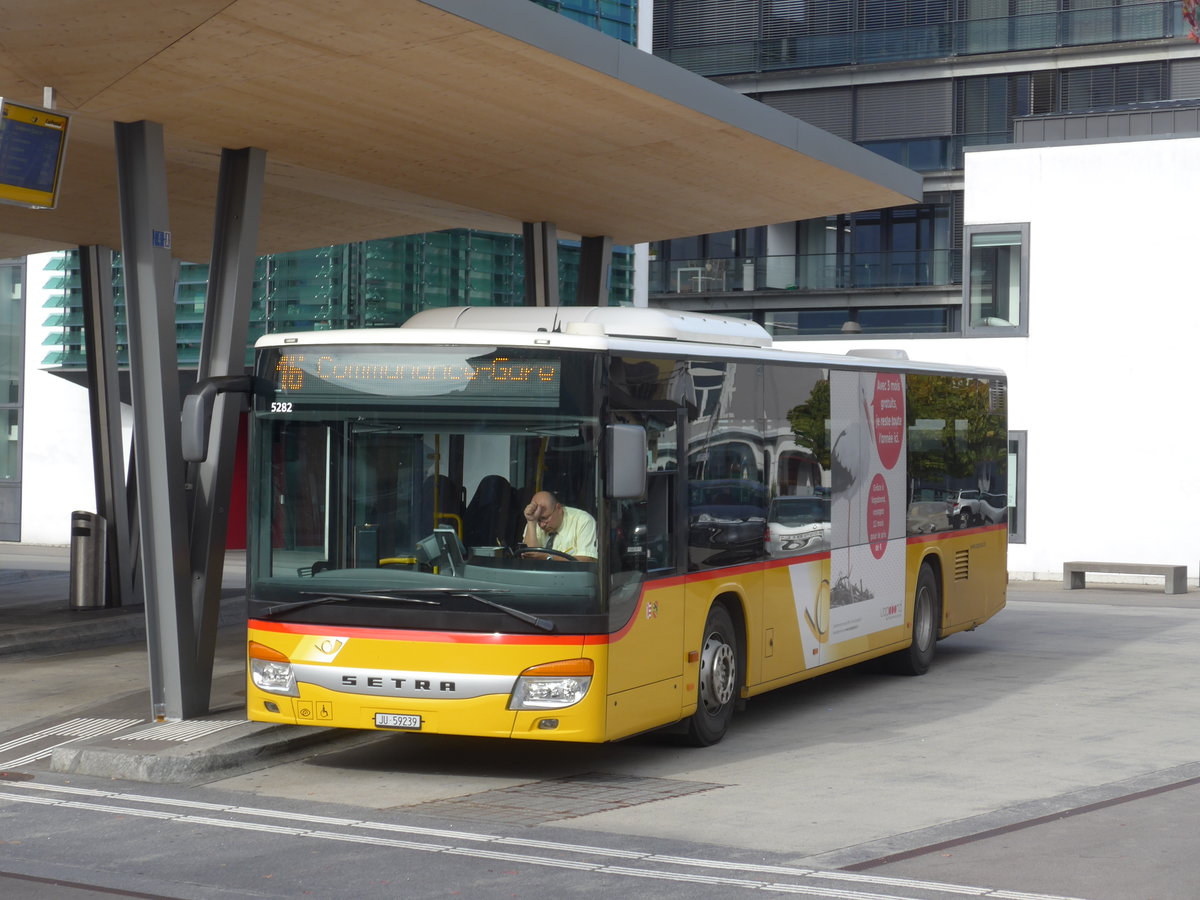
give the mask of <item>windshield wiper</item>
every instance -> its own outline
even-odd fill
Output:
[[[480,595],[486,593],[511,593],[506,589],[482,589],[475,591],[439,587],[435,588],[420,588],[397,592],[384,590],[369,592],[300,592],[317,595],[304,600],[277,604],[267,608],[261,615],[267,618],[279,613],[315,605],[365,599],[372,600],[384,599],[424,605],[442,605],[435,599],[424,599],[421,595],[430,595],[438,597],[463,597],[502,612],[543,631],[552,632],[556,627],[553,621],[497,602]]]
[[[458,591],[455,595],[466,597],[487,606],[503,612],[517,619],[544,631],[550,632],[555,630],[554,622],[480,596],[475,592]]]
[[[375,591],[351,592],[340,591],[329,593],[303,591],[302,594],[316,594],[321,593],[325,596],[337,599],[353,600],[358,599],[386,599],[426,605],[441,605],[435,600],[423,599],[411,594],[418,593],[423,593],[423,591],[415,591],[397,592],[390,590],[379,590]]]
[[[302,591],[301,596],[309,595],[307,599],[272,605],[260,614],[264,617],[271,617],[280,613],[328,603],[339,603],[355,600],[371,600],[386,599],[425,605],[441,605],[436,601],[401,595],[394,595],[388,592],[320,592]]]
[[[546,619],[486,598],[481,594],[509,594],[512,590],[499,588],[485,588],[473,590],[465,590],[449,587],[439,587],[435,588],[422,588],[406,591],[405,594],[464,597],[507,614],[517,619],[547,632],[556,630],[553,620]],[[417,601],[415,597],[405,596],[413,602],[431,602],[429,601]]]
[[[322,595],[304,600],[273,604],[260,614],[263,618],[272,617],[279,613],[327,603],[345,602],[347,598],[331,595]]]

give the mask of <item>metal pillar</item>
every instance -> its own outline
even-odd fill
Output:
[[[126,487],[115,341],[116,330],[112,290],[112,249],[90,245],[79,247],[88,379],[94,474],[98,515],[106,521],[108,534],[105,597],[105,606],[115,607],[133,605],[133,558],[130,541],[130,523]]]
[[[555,306],[560,306],[557,243],[557,230],[554,223],[545,222],[523,223],[525,274],[525,306]]]
[[[123,261],[127,301],[136,475],[139,494],[139,531],[146,606],[152,716],[156,719],[181,719],[207,712],[209,687],[196,679],[196,644],[188,578],[189,554],[180,429],[180,402],[163,133],[157,122],[115,123],[115,134]]]
[[[609,299],[612,252],[612,238],[608,236],[583,237],[581,244],[579,279],[577,301],[580,306],[607,306]]]
[[[223,149],[197,383],[214,376],[243,375],[266,159],[263,150],[249,148],[238,150]],[[197,638],[197,675],[210,686],[220,605],[220,592],[224,565],[228,510],[242,395],[222,393],[215,398],[207,459],[195,465],[188,482],[193,485],[191,528],[191,556],[192,600]]]

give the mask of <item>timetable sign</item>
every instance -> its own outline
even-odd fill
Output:
[[[16,103],[0,98],[0,201],[35,208],[53,208],[57,203],[60,177],[65,153],[69,118],[63,114],[41,108]]]

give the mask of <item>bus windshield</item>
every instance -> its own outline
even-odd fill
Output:
[[[261,355],[258,375],[274,385],[274,394],[257,397],[253,465],[259,494],[252,501],[250,615],[260,619],[439,630],[576,632],[591,629],[603,611],[595,558],[580,562],[567,553],[523,555],[524,510],[536,492],[551,490],[560,503],[594,517],[601,508],[597,495],[598,420],[593,410],[593,355],[535,352],[525,349],[337,345],[269,350]]]

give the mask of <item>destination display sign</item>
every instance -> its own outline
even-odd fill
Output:
[[[267,370],[261,373],[273,382],[277,399],[298,402],[368,402],[385,398],[403,402],[429,401],[440,406],[494,404],[499,403],[523,407],[552,407],[558,405],[562,383],[562,360],[554,356],[531,356],[527,350],[481,352],[479,348],[449,348],[423,349],[400,347],[326,345],[317,347],[278,348],[265,359]]]
[[[0,98],[0,202],[38,208],[52,208],[57,205],[60,181],[66,147],[69,117],[50,110],[19,104]]]

